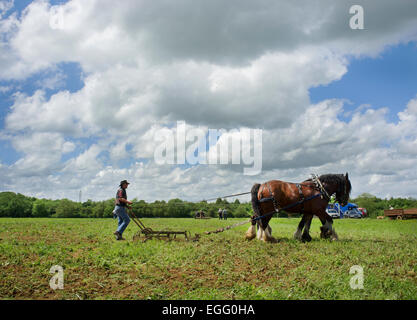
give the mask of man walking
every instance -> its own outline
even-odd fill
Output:
[[[228,213],[226,207],[224,210],[223,208],[222,215],[224,220],[227,220],[227,217]]]
[[[220,207],[218,211],[219,218],[221,221],[222,217],[222,210]]]
[[[126,240],[121,236],[130,222],[130,219],[126,211],[126,207],[131,208],[128,206],[132,204],[132,202],[127,200],[127,196],[126,189],[130,183],[126,180],[120,181],[120,187],[116,194],[114,214],[118,217],[118,226],[117,231],[114,232],[114,235],[116,235],[116,240]]]

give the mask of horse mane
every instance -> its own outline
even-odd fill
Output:
[[[322,183],[336,184],[339,186],[345,185],[346,179],[345,175],[341,174],[326,174],[319,176],[319,178]],[[349,180],[348,178],[346,187],[346,191],[350,196],[351,188],[351,184]],[[307,181],[313,181],[311,177],[310,179],[305,180]]]

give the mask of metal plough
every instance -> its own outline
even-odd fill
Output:
[[[136,216],[130,208],[129,213],[131,218],[134,222],[140,229],[133,237],[134,241],[143,239],[141,240],[144,242],[150,239],[155,238],[165,240],[172,240],[176,239],[177,235],[185,235],[185,240],[190,241],[198,241],[200,237],[199,233],[194,235],[196,236],[192,237],[190,231],[173,231],[169,230],[157,231],[145,226],[142,221],[138,218]]]

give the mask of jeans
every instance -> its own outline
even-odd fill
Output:
[[[126,207],[116,206],[114,212],[115,210],[115,213],[118,218],[118,226],[117,233],[118,231],[121,236],[125,230],[130,222],[130,219],[126,211]]]

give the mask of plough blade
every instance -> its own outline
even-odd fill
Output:
[[[191,237],[191,234],[187,231],[155,231],[153,230],[149,232],[149,228],[146,232],[142,231],[143,230],[139,231],[134,235],[133,240],[137,241],[142,239],[142,242],[155,238],[161,240],[168,240],[168,241],[177,239],[177,235],[182,235],[184,236],[186,241],[198,241],[200,237],[197,233],[195,237]]]
[[[191,234],[187,231],[155,231],[150,228],[146,227],[135,215],[132,210],[129,210],[131,218],[134,222],[140,229],[133,237],[134,242],[143,238],[143,242],[153,238],[168,240],[176,239],[177,235],[184,235],[186,240],[198,241],[200,237],[197,233],[194,238],[191,238]]]

